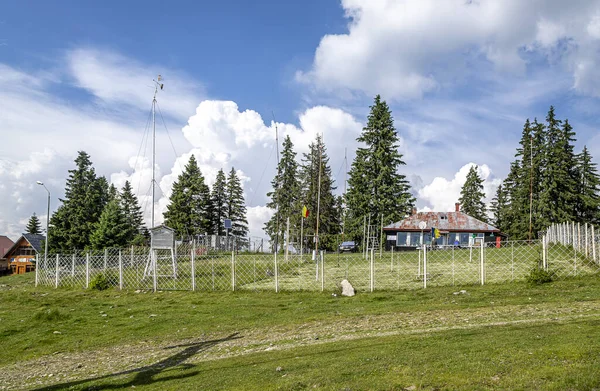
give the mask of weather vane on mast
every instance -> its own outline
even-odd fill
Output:
[[[159,73],[156,80],[152,79],[155,84],[155,91],[152,104],[152,117],[153,127],[152,158],[152,181],[151,185],[152,189],[152,197],[151,220],[151,228],[154,228],[154,220],[155,198],[155,170],[156,148],[156,123],[155,118],[156,104],[157,102],[156,97],[159,90],[163,90],[164,86],[162,82],[162,77]]]

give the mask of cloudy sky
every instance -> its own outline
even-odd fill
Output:
[[[343,189],[345,149],[350,164],[374,94],[381,94],[392,109],[406,165],[401,172],[410,178],[420,209],[452,210],[470,165],[478,164],[489,197],[506,174],[526,118],[544,118],[549,106],[554,105],[560,118],[569,118],[577,133],[577,149],[587,144],[594,156],[600,156],[598,107],[600,103],[600,1],[522,0],[341,0],[266,1],[224,0],[217,2],[173,1],[167,6],[158,1],[96,2],[65,1],[43,2],[7,2],[0,17],[0,234],[17,237],[34,211],[45,220],[46,192],[34,182],[44,181],[52,193],[51,209],[55,211],[63,194],[67,174],[79,149],[89,152],[98,173],[119,187],[129,178],[148,217],[150,213],[151,146],[147,134],[153,90],[152,79],[161,73],[166,88],[158,96],[160,110],[157,132],[158,215],[165,208],[172,184],[192,153],[197,157],[210,184],[219,168],[238,170],[243,180],[252,236],[263,236],[262,224],[272,213],[264,206],[276,165],[275,126],[282,137],[289,134],[301,154],[318,133],[323,133],[339,192]]]

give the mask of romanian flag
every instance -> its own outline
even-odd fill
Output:
[[[435,228],[432,228],[431,231],[431,237],[436,239],[441,237],[441,235],[439,229]]]
[[[302,217],[306,218],[308,217],[310,212],[309,211],[307,207],[305,206],[303,206],[302,213]]]

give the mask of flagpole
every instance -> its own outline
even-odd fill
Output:
[[[302,216],[301,219],[301,235],[300,252],[300,256],[302,262],[303,256],[303,226],[304,216]]]

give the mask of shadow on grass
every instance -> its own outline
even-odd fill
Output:
[[[154,364],[117,373],[53,385],[35,389],[35,391],[48,391],[68,389],[78,386],[95,390],[130,388],[133,386],[149,385],[155,383],[169,381],[191,377],[197,375],[200,371],[189,372],[181,375],[173,376],[166,376],[158,379],[155,377],[175,367],[180,370],[188,370],[197,366],[189,364],[183,364],[186,360],[195,355],[211,348],[221,343],[236,339],[242,338],[237,332],[224,338],[220,339],[188,344],[169,346],[164,349],[169,349],[186,348],[181,351]],[[111,384],[105,384],[91,385],[86,387],[84,383],[95,382],[106,379],[111,380],[109,379],[132,374],[136,375],[131,380],[120,382],[116,381]]]

